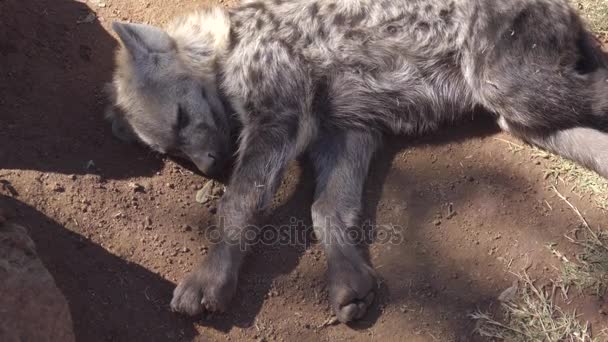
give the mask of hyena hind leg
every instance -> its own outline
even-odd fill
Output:
[[[363,188],[372,156],[379,143],[378,139],[373,133],[365,132],[348,131],[326,134],[311,148],[308,154],[315,169],[317,182],[312,212],[313,225],[315,233],[323,245],[327,257],[330,305],[339,320],[344,323],[361,318],[373,301],[376,284],[375,272],[362,256],[358,247],[359,239],[353,237],[352,233],[362,233],[361,228],[357,228],[361,210]]]
[[[603,177],[608,179],[608,133],[593,128],[585,127],[575,127],[556,130],[552,132],[540,134],[520,128],[516,128],[508,124],[502,116],[498,122],[503,129],[531,144],[549,151],[576,162],[598,173]]]

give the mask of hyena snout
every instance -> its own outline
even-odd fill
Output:
[[[186,153],[188,158],[192,161],[199,170],[206,175],[211,176],[217,176],[224,168],[226,164],[225,158],[220,151],[199,151],[201,152]]]

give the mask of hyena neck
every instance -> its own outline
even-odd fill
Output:
[[[230,19],[226,10],[219,7],[214,7],[196,12],[188,16],[178,19],[170,24],[167,29],[167,33],[175,40],[178,51],[178,55],[186,67],[195,75],[208,82],[214,82],[217,77],[217,65],[228,49],[230,38]]]

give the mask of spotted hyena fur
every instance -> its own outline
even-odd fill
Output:
[[[342,323],[362,317],[373,298],[375,286],[374,270],[364,261],[347,231],[356,225],[361,207],[361,194],[369,163],[384,134],[422,134],[480,111],[494,117],[502,128],[529,142],[575,160],[607,177],[608,173],[608,137],[605,133],[608,85],[603,55],[573,9],[563,0],[270,0],[248,1],[233,9],[210,8],[176,20],[164,30],[145,25],[114,23],[114,27],[123,44],[117,55],[117,69],[110,89],[115,107],[109,114],[117,134],[140,140],[159,152],[184,154],[208,174],[220,171],[236,145],[237,158],[227,192],[220,202],[219,215],[223,221],[223,240],[215,246],[203,264],[177,285],[171,305],[174,310],[190,314],[226,309],[235,292],[239,270],[245,253],[241,237],[267,210],[287,163],[299,155],[308,155],[316,173],[317,182],[312,214],[315,231],[323,243],[328,258],[330,302],[335,313]]]

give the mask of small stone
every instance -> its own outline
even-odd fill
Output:
[[[171,189],[174,189],[175,187],[176,186],[172,183],[166,183],[166,186]]]
[[[191,250],[187,247],[183,247],[181,250],[182,253],[186,253],[190,251]]]
[[[55,183],[52,188],[53,191],[58,192],[64,192],[65,190],[65,189],[61,184],[57,183]]]
[[[214,183],[212,180],[206,183],[198,192],[197,190],[196,196],[195,198],[197,203],[205,204],[211,200],[213,196],[212,191],[213,193]]]
[[[441,225],[442,221],[439,219],[435,219],[433,222],[434,225],[437,226]]]
[[[133,182],[129,182],[128,186],[132,189],[133,189],[133,192],[141,192],[141,193],[145,192],[145,187],[142,185],[138,183]]]
[[[192,231],[192,227],[189,225],[186,224],[182,226],[182,229],[185,231]]]

